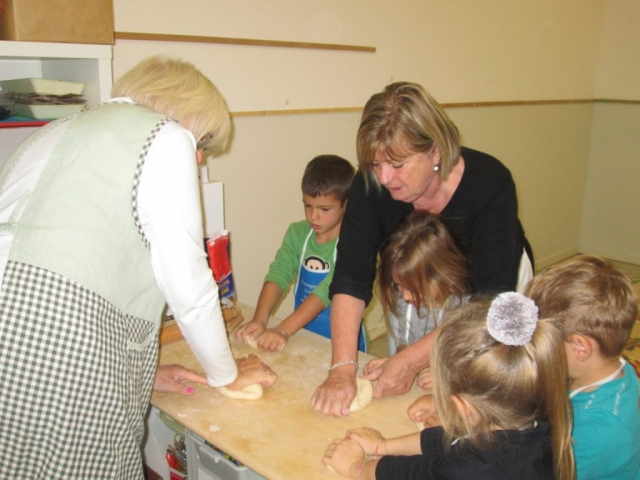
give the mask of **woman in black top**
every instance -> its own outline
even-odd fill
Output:
[[[353,182],[341,228],[336,269],[330,291],[332,299],[332,367],[326,380],[315,392],[311,402],[316,410],[337,416],[346,415],[351,401],[355,395],[355,373],[357,369],[357,333],[365,307],[371,300],[378,254],[387,238],[408,211],[415,209],[436,214],[450,230],[460,249],[469,257],[471,292],[496,293],[521,288],[532,275],[532,255],[517,214],[517,199],[514,182],[508,169],[494,157],[481,152],[461,147],[457,128],[438,104],[419,84],[395,83],[370,98],[365,107],[357,138],[357,147],[360,169]],[[377,381],[374,391],[375,398],[405,393],[411,386],[418,372],[428,365],[433,336],[427,336],[385,362],[365,369],[366,377]]]

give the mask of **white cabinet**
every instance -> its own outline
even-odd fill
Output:
[[[83,95],[87,100],[89,106],[95,105],[109,98],[112,85],[112,47],[108,45],[96,45],[26,42],[0,41],[0,80],[20,78],[46,78],[81,82],[86,84]],[[2,164],[17,145],[33,131],[35,127],[1,127],[0,132],[0,164]]]

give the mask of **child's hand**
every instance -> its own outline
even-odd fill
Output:
[[[427,367],[420,371],[416,380],[417,385],[423,390],[432,389],[433,387],[433,380],[430,367]]]
[[[345,439],[337,439],[326,448],[322,463],[330,467],[336,472],[348,478],[357,478],[359,468],[365,460],[365,453],[356,441]]]
[[[347,431],[345,438],[357,442],[363,450],[366,455],[382,455],[387,454],[386,447],[384,444],[385,440],[382,434],[378,431],[372,428],[366,427],[362,427],[357,429]]]
[[[415,400],[409,407],[407,411],[409,418],[415,422],[422,422],[425,427],[433,427],[441,425],[436,409],[433,395],[423,395]]]
[[[233,335],[239,342],[246,343],[247,338],[252,338],[257,340],[262,334],[265,330],[265,326],[261,323],[255,320],[253,320],[237,328]]]
[[[258,345],[262,350],[269,351],[282,351],[286,346],[289,336],[285,330],[279,327],[268,328],[258,339]]]

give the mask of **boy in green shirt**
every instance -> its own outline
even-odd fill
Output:
[[[302,192],[306,220],[291,224],[265,278],[253,319],[233,333],[237,339],[245,343],[254,341],[260,349],[278,352],[284,348],[289,337],[303,327],[330,339],[330,300],[327,292],[333,276],[338,238],[349,190],[355,171],[354,167],[346,160],[336,155],[322,155],[316,157],[307,164],[302,180]],[[292,281],[294,282],[295,310],[277,326],[267,329],[267,323],[271,312]],[[364,330],[361,326],[359,349],[365,351]]]

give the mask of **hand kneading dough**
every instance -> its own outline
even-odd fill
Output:
[[[252,337],[246,337],[244,343],[250,347],[256,349],[258,349],[259,348],[256,340]]]
[[[263,393],[263,386],[259,383],[255,383],[257,384],[252,384],[240,390],[231,390],[223,386],[218,388],[218,390],[223,396],[234,399],[251,400],[256,400],[262,397]]]
[[[350,406],[350,412],[356,412],[364,408],[371,403],[373,396],[373,389],[371,380],[356,377],[357,387],[357,392],[356,396],[352,402]]]

